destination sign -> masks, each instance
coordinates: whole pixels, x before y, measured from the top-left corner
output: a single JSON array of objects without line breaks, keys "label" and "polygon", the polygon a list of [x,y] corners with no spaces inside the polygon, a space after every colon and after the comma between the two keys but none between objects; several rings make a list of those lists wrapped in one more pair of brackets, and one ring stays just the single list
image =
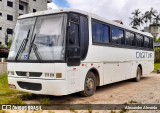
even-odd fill
[{"label": "destination sign", "polygon": [[153,54],[149,52],[136,52],[136,58],[152,58],[153,56]]}]

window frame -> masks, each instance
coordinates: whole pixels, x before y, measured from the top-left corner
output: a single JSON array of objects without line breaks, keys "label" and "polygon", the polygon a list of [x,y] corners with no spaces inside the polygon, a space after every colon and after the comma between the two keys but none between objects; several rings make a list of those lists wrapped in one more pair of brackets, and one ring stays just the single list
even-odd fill
[{"label": "window frame", "polygon": [[13,35],[13,29],[7,28],[7,34],[12,35]]},{"label": "window frame", "polygon": [[70,28],[69,32],[71,32],[71,24],[77,25],[78,29],[78,38],[77,36],[78,40],[77,41],[76,39],[74,44],[70,44],[69,40],[71,39],[68,39],[68,42],[69,46],[76,46],[78,44],[80,47],[80,36],[79,29],[80,31],[79,24],[78,23],[71,21],[70,22]]},{"label": "window frame", "polygon": [[[136,47],[139,48],[146,48],[144,46],[144,36],[146,36],[138,33],[135,33],[136,37],[135,35],[136,39]],[[143,42],[143,43],[141,42],[142,43],[141,47],[137,45],[137,35],[142,36],[143,40],[142,38]]]},{"label": "window frame", "polygon": [[19,5],[19,10],[24,11],[24,5],[20,4]]},{"label": "window frame", "polygon": [[[150,38],[146,36],[144,36],[144,47],[146,48],[150,48]],[[146,47],[146,43],[145,38],[148,38],[149,42],[148,43],[148,47]]]},{"label": "window frame", "polygon": [[13,8],[13,2],[8,0],[7,1],[7,6]]},{"label": "window frame", "polygon": [[[136,47],[137,46],[136,39],[136,33],[132,31],[128,30],[125,30],[125,45],[131,47]],[[126,32],[132,33],[134,36],[134,46],[132,45],[127,45],[126,42]]]},{"label": "window frame", "polygon": [[[94,18],[91,18],[91,27],[92,41],[92,45],[102,46],[106,46],[119,48],[132,49],[140,50],[153,51],[153,48],[155,47],[151,47],[153,44],[152,45],[150,41],[150,47],[148,48],[144,47],[144,38],[145,36],[149,38],[149,40],[153,39],[152,37],[142,34],[138,32],[135,32],[126,28],[124,28],[111,24]],[[92,25],[92,23],[93,19],[95,21],[97,21],[104,24],[109,26],[110,28],[110,34],[109,43],[98,43],[93,41]],[[112,43],[112,32],[111,27],[114,26],[121,30],[123,30],[124,34],[123,44],[118,44]],[[130,32],[134,34],[135,45],[134,46],[126,45],[126,31]],[[137,39],[136,35],[139,35],[143,37],[143,47],[141,47],[137,46]]]},{"label": "window frame", "polygon": [[[108,24],[98,20],[92,18],[91,21],[91,25],[92,39],[92,43],[99,44],[110,44],[111,42],[111,26]],[[95,22],[99,24],[101,24],[101,28],[102,30],[102,26],[107,26],[109,31],[108,34],[109,32],[109,37],[107,38],[109,38],[108,42],[101,42],[103,41],[99,42],[94,41],[93,36],[93,22]],[[101,36],[101,38],[102,38],[102,37]]]},{"label": "window frame", "polygon": [[[112,25],[111,30],[111,44],[116,45],[124,46],[125,44],[125,30],[124,29],[117,26]],[[123,40],[121,37],[121,44],[113,43],[112,38],[112,29],[113,27],[118,29],[119,32],[120,30],[123,31]]]},{"label": "window frame", "polygon": [[37,12],[37,9],[33,9],[33,13]]},{"label": "window frame", "polygon": [[[13,21],[13,15],[7,14],[7,20],[9,21]],[[11,19],[8,18],[12,17],[11,18]]]}]

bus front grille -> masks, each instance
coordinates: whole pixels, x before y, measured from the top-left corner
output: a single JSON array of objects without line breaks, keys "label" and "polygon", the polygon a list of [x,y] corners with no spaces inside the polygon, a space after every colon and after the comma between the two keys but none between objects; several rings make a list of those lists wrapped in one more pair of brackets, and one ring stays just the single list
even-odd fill
[{"label": "bus front grille", "polygon": [[19,76],[26,76],[26,72],[15,71],[17,72],[15,73]]},{"label": "bus front grille", "polygon": [[29,90],[40,91],[42,89],[42,85],[40,83],[36,83],[22,82],[17,82],[20,87],[20,88]]},{"label": "bus front grille", "polygon": [[31,77],[39,77],[43,74],[40,72],[28,72],[16,71],[16,74],[19,76],[23,76],[26,77],[24,76]]}]

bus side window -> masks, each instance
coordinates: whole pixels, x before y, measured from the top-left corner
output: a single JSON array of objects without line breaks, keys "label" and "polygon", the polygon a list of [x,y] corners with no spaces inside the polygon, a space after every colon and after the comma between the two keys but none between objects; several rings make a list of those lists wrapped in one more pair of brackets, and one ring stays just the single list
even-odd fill
[{"label": "bus side window", "polygon": [[144,47],[144,43],[143,36],[136,34],[136,43],[138,47]]},{"label": "bus side window", "polygon": [[150,41],[148,37],[144,37],[144,47],[149,48],[149,45]]},{"label": "bus side window", "polygon": [[105,43],[109,43],[110,34],[110,30],[109,26],[105,25],[102,25],[102,42]]},{"label": "bus side window", "polygon": [[126,31],[126,45],[135,46],[135,37],[134,33],[133,33]]},{"label": "bus side window", "polygon": [[74,46],[75,45],[79,45],[79,25],[75,23],[71,22],[70,25],[70,31],[69,44]]},{"label": "bus side window", "polygon": [[124,44],[124,31],[116,27],[112,27],[112,43],[115,44]]},{"label": "bus side window", "polygon": [[153,40],[154,39],[150,38],[150,48],[153,49]]},{"label": "bus side window", "polygon": [[92,21],[92,30],[93,42],[98,43],[109,43],[110,33],[110,27],[109,26],[104,24],[100,22]]},{"label": "bus side window", "polygon": [[88,18],[86,16],[82,16],[81,14],[80,19],[80,28],[79,26],[80,32],[80,36],[79,40],[80,38],[80,42],[81,56],[81,60],[84,60],[87,55],[89,42],[89,33]]},{"label": "bus side window", "polygon": [[93,38],[93,42],[99,42],[100,44],[101,40],[101,33],[102,35],[101,31],[102,33],[101,28],[101,24],[97,22],[94,22],[93,20],[92,24],[92,28]]}]

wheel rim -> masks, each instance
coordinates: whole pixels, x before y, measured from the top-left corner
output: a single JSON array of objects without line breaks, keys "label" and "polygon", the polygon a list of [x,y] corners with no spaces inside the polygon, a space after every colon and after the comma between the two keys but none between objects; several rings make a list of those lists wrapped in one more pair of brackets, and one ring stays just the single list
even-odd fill
[{"label": "wheel rim", "polygon": [[94,88],[94,80],[91,78],[87,78],[86,83],[86,87],[88,91],[92,91]]}]

